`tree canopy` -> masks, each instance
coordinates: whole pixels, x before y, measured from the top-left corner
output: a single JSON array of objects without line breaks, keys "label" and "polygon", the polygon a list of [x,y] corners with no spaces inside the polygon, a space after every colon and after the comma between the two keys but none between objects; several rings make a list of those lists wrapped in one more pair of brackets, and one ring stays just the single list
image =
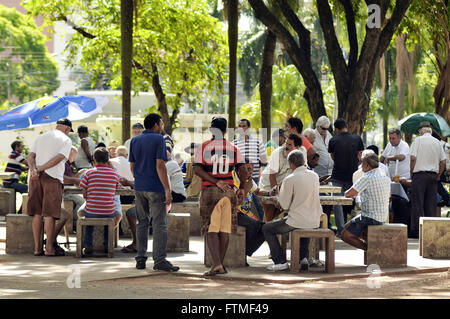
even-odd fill
[{"label": "tree canopy", "polygon": [[[42,97],[45,94],[50,94],[59,87],[57,63],[48,51],[45,45],[46,39],[31,17],[25,15],[20,13],[14,8],[10,8],[0,5],[0,71],[0,105],[6,108],[13,105],[22,103]],[[8,102],[8,91],[10,100]]]},{"label": "tree canopy", "polygon": [[[158,103],[152,110],[161,112],[168,134],[172,132],[183,98],[189,96],[199,96],[205,90],[223,92],[223,80],[226,76],[227,54],[226,39],[222,31],[222,24],[215,18],[209,15],[207,3],[201,0],[155,0],[153,1],[135,1],[135,11],[133,37],[133,64],[132,85],[134,92],[154,90]],[[33,15],[42,14],[49,25],[57,21],[64,21],[76,31],[68,43],[68,63],[72,66],[80,65],[92,74],[93,83],[105,73],[111,73],[111,84],[113,88],[119,88],[121,84],[120,33],[120,0],[113,0],[108,3],[101,0],[26,0],[22,3]]]}]

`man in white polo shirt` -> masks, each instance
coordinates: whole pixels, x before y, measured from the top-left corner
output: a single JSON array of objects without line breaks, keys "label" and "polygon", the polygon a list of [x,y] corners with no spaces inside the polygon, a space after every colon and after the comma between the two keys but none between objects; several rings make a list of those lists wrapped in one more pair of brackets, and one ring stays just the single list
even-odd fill
[{"label": "man in white polo shirt", "polygon": [[430,122],[421,122],[419,129],[419,136],[413,142],[410,149],[410,173],[412,177],[411,220],[410,238],[418,238],[419,232],[419,220],[421,216],[432,217],[436,217],[437,197],[437,182],[444,171],[445,167],[445,153],[439,141],[432,136],[432,128]]},{"label": "man in white polo shirt", "polygon": [[401,130],[394,128],[389,130],[389,142],[384,150],[380,159],[380,162],[388,166],[391,180],[394,178],[397,165],[397,173],[399,176],[399,178],[410,179],[410,157],[409,155],[410,149],[407,143],[402,140]]}]

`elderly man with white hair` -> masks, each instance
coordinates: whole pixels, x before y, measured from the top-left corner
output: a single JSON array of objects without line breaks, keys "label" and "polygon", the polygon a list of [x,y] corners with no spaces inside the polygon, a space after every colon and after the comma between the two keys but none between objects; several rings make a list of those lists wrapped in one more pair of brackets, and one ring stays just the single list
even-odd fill
[{"label": "elderly man with white hair", "polygon": [[[288,156],[288,160],[292,173],[285,178],[282,184],[278,200],[277,206],[281,207],[284,211],[288,211],[288,216],[275,221],[266,223],[262,228],[265,238],[269,245],[272,259],[275,263],[266,269],[276,271],[288,269],[289,267],[277,237],[277,235],[287,233],[298,228],[310,229],[319,227],[322,210],[319,194],[319,179],[318,175],[304,166],[305,162],[304,153],[298,150],[292,150]],[[309,238],[301,238],[300,247],[301,270],[308,270]]]},{"label": "elderly man with white hair", "polygon": [[421,135],[414,140],[410,148],[410,173],[412,177],[411,216],[411,221],[410,238],[418,238],[419,232],[419,220],[421,216],[432,217],[441,217],[436,215],[437,201],[437,183],[445,169],[446,159],[444,151],[439,141],[432,136],[432,128],[430,122],[421,122],[418,133]]},{"label": "elderly man with white hair", "polygon": [[328,175],[331,175],[334,163],[328,151],[329,140],[333,137],[329,131],[330,123],[330,119],[326,116],[321,116],[316,122],[316,127],[314,131],[316,137],[313,145],[320,157],[318,165],[313,169],[320,177]]},{"label": "elderly man with white hair", "polygon": [[378,157],[373,151],[365,152],[362,155],[362,167],[364,174],[354,185],[344,193],[344,197],[354,198],[359,195],[361,202],[361,214],[353,218],[345,225],[341,235],[341,239],[350,245],[360,249],[367,250],[367,227],[371,225],[382,225],[387,218],[389,211],[390,183],[390,178],[378,169],[379,163]]}]

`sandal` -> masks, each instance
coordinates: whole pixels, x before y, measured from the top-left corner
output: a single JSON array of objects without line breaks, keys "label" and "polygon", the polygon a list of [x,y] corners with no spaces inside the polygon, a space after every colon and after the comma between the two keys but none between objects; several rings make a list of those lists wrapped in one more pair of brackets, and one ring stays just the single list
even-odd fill
[{"label": "sandal", "polygon": [[212,276],[210,277],[220,274],[225,274],[228,272],[224,269],[223,271],[211,269],[203,274],[205,275],[203,276]]},{"label": "sandal", "polygon": [[128,246],[126,246],[121,249],[122,252],[125,253],[137,253],[137,249],[133,247],[130,245]]},{"label": "sandal", "polygon": [[42,249],[42,251],[38,253],[34,253],[34,256],[44,256],[44,252]]}]

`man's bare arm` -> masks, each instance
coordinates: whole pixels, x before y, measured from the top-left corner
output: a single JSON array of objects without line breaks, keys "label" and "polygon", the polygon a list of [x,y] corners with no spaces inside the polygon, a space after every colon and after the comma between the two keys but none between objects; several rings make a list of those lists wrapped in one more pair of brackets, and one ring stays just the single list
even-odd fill
[{"label": "man's bare arm", "polygon": [[413,174],[413,173],[416,162],[416,158],[415,156],[411,156],[410,159],[410,173],[411,179]]},{"label": "man's bare arm", "polygon": [[38,172],[44,171],[55,166],[61,162],[62,161],[66,159],[64,155],[62,154],[57,154],[57,155],[48,161],[44,164],[36,168]]}]

